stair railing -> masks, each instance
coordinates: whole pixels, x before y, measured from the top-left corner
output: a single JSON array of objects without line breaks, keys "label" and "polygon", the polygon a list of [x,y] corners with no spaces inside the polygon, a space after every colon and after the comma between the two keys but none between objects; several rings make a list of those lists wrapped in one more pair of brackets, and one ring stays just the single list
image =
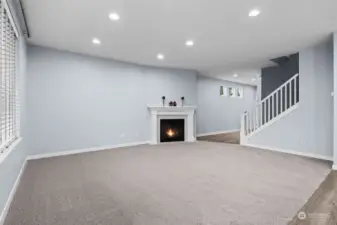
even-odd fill
[{"label": "stair railing", "polygon": [[286,111],[297,104],[299,101],[299,74],[296,74],[283,84],[267,96],[262,100],[251,110],[243,113],[241,119],[241,139],[250,135]]}]

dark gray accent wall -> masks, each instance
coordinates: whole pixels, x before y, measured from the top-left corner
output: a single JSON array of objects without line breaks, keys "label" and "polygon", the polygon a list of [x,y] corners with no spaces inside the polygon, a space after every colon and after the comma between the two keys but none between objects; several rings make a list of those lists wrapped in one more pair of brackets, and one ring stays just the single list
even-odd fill
[{"label": "dark gray accent wall", "polygon": [[299,54],[297,53],[288,57],[288,60],[282,61],[278,66],[263,68],[261,72],[261,99],[265,98],[267,96],[292,77],[296,74],[299,73]]}]

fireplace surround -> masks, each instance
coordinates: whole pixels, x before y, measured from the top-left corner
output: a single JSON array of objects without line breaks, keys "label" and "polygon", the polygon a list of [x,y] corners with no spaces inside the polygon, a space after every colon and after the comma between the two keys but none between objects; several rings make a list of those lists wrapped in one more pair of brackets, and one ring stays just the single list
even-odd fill
[{"label": "fireplace surround", "polygon": [[[157,144],[163,142],[181,141],[192,142],[196,140],[195,135],[195,113],[196,107],[194,106],[167,107],[157,106],[147,106],[151,114],[151,137],[150,144]],[[161,131],[160,133],[161,125],[161,120],[180,120],[180,124],[183,119],[184,125],[184,140],[180,135],[179,140],[171,140],[161,141]],[[179,134],[181,134],[181,129]]]}]

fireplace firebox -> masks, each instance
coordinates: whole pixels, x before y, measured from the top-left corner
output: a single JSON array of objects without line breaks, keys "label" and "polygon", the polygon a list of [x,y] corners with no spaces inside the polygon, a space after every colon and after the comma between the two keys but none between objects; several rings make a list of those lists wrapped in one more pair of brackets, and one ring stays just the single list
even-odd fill
[{"label": "fireplace firebox", "polygon": [[170,142],[185,141],[185,129],[184,127],[185,123],[184,119],[161,119],[160,122],[160,142]]}]

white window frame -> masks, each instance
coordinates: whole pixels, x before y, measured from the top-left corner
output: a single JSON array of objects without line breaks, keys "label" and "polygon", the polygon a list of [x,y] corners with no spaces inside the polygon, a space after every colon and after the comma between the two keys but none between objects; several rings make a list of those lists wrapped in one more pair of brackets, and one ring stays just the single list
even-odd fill
[{"label": "white window frame", "polygon": [[[227,96],[230,98],[235,98],[236,93],[236,89],[233,87],[228,87],[227,90]],[[233,91],[233,95],[231,95],[231,91]]]},{"label": "white window frame", "polygon": [[243,93],[244,95],[243,91],[244,92],[242,87],[238,87],[234,90],[236,91],[236,96],[235,94],[236,97],[241,99],[242,97],[243,99]]},{"label": "white window frame", "polygon": [[[15,37],[14,60],[14,64],[12,69],[15,71],[15,76],[10,78],[5,85],[11,84],[15,86],[13,91],[11,92],[12,96],[12,106],[11,104],[12,109],[15,113],[11,115],[12,119],[12,123],[4,130],[2,122],[3,117],[0,113],[1,118],[0,125],[1,144],[0,142],[0,164],[6,158],[22,139],[20,136],[20,111],[19,100],[18,95],[19,97],[18,67],[18,40],[20,36],[14,19],[9,6],[6,0],[1,0],[1,6],[0,8],[1,12],[1,17],[2,15],[0,26],[3,26],[4,22],[2,20],[4,16],[4,11],[8,17],[9,22],[14,32],[16,39]],[[2,142],[3,138],[2,139],[4,131],[7,132],[8,127],[9,127],[13,126],[14,138]],[[4,82],[4,74],[5,68],[1,68],[0,73],[1,81]],[[2,27],[0,35],[1,40],[0,45],[4,37],[4,27]],[[4,85],[0,83],[0,94],[2,94]],[[4,57],[1,56],[1,64],[3,65],[5,64]],[[6,96],[6,93],[10,93],[8,90],[5,94],[5,98],[10,98],[10,95]],[[1,48],[0,50],[0,54],[3,54]],[[12,79],[12,84],[9,83]]]},{"label": "white window frame", "polygon": [[[242,99],[244,94],[243,91],[244,93],[244,89],[241,87],[228,87],[227,90],[227,97],[231,98],[235,98]],[[234,92],[233,95],[230,95],[230,90],[232,90]],[[238,93],[240,93],[240,97],[239,95]]]}]

